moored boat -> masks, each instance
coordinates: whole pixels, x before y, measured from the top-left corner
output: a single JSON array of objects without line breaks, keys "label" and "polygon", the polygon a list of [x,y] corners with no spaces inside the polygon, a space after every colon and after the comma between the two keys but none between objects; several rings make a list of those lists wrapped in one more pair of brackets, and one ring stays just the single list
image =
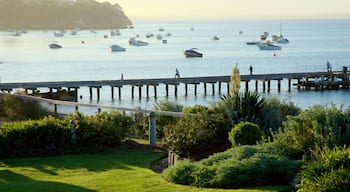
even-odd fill
[{"label": "moored boat", "polygon": [[270,42],[261,42],[256,44],[259,48],[261,50],[281,50],[281,47],[279,46],[274,45]]},{"label": "moored boat", "polygon": [[118,45],[114,44],[115,45],[111,45],[110,48],[111,52],[117,52],[126,51],[126,49]]},{"label": "moored boat", "polygon": [[49,44],[49,48],[54,49],[58,49],[63,47],[57,43],[59,42],[51,42],[53,43]]},{"label": "moored boat", "polygon": [[184,55],[187,57],[203,57],[203,54],[197,51],[197,48],[192,48],[184,51]]}]

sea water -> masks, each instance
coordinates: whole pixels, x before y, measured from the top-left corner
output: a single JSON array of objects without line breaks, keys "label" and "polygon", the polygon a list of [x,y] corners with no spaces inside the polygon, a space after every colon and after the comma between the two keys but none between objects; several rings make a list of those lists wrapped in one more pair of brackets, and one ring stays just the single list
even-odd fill
[{"label": "sea water", "polygon": [[[41,30],[31,31],[18,37],[13,36],[14,32],[6,31],[0,31],[0,82],[30,82],[53,81],[94,80],[118,80],[123,73],[124,79],[152,78],[174,78],[176,67],[182,77],[219,76],[230,75],[233,68],[237,63],[241,74],[249,74],[249,66],[252,65],[254,74],[326,71],[326,62],[330,62],[333,70],[342,70],[343,65],[350,68],[350,20],[264,20],[202,21],[172,21],[140,20],[134,22],[134,29],[120,29],[121,36],[110,36],[110,30],[80,30],[77,35],[71,35],[68,29],[64,37],[54,37],[54,31],[47,31]],[[125,85],[122,89],[122,99],[112,101],[110,87],[103,87],[101,91],[101,98],[97,102],[95,91],[93,100],[89,100],[89,92],[87,87],[80,88],[78,94],[83,97],[77,102],[99,104],[113,106],[137,108],[152,108],[155,103],[166,100],[176,102],[185,106],[206,105],[221,99],[216,85],[215,96],[211,95],[211,86],[208,86],[207,95],[204,94],[203,85],[198,85],[198,95],[194,96],[194,87],[189,85],[189,95],[185,96],[185,86],[180,84],[178,97],[173,96],[173,87],[170,86],[170,94],[166,98],[164,84],[157,87],[158,95],[157,99],[153,98],[153,89],[150,89],[150,98],[146,98],[145,86],[142,90],[142,98],[138,100],[138,90],[135,90],[136,99],[131,99],[131,87]],[[299,107],[306,108],[317,104],[328,105],[332,103],[346,107],[350,106],[349,98],[350,90],[298,91],[295,87],[289,93],[286,79],[282,83],[282,92],[278,92],[276,82],[271,82],[271,92],[261,95],[265,97],[276,97],[296,103]],[[246,42],[256,40],[264,31],[272,34],[282,33],[291,43],[282,45],[282,51],[260,51],[256,45],[246,45]],[[196,48],[203,53],[203,58],[184,58],[183,51],[190,48]],[[128,39],[135,36],[148,42],[148,46],[140,47],[128,45]],[[126,52],[110,52],[109,47],[114,43],[126,48]],[[64,48],[60,49],[51,49],[47,46],[53,41],[57,41]],[[168,42],[164,43],[156,38],[158,33]],[[149,38],[144,37],[148,33],[153,33],[155,37]],[[216,42],[211,39],[215,36],[220,37]],[[251,88],[255,88],[255,81],[250,83]],[[227,93],[225,85],[221,92]],[[158,31],[161,27],[166,31]],[[108,34],[108,38],[103,37]]]}]

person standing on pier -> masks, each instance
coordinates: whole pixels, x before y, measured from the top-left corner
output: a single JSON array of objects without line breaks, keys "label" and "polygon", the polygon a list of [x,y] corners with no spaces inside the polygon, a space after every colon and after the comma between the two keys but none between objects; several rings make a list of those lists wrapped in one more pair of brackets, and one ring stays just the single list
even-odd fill
[{"label": "person standing on pier", "polygon": [[180,74],[178,69],[176,67],[176,70],[175,73],[176,71],[175,78],[180,78]]},{"label": "person standing on pier", "polygon": [[331,66],[328,60],[327,63],[327,72],[331,72],[332,71]]},{"label": "person standing on pier", "polygon": [[121,72],[121,76],[120,80],[124,80],[123,72],[122,74]]},{"label": "person standing on pier", "polygon": [[249,68],[250,74],[251,76],[253,73],[253,68],[251,64]]}]

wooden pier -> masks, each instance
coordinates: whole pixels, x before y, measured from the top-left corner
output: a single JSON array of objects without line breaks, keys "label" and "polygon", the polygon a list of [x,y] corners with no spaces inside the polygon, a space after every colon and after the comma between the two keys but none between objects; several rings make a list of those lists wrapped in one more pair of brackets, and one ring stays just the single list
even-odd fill
[{"label": "wooden pier", "polygon": [[[185,90],[185,96],[189,95],[188,88],[190,86],[194,86],[194,95],[197,96],[197,87],[201,84],[203,85],[204,95],[207,95],[208,85],[211,86],[211,94],[216,95],[215,85],[218,85],[218,94],[222,94],[222,86],[226,84],[228,93],[229,87],[230,76],[212,76],[208,77],[195,77],[173,78],[145,79],[104,80],[96,81],[70,81],[48,82],[28,82],[6,83],[0,83],[0,90],[10,93],[17,89],[24,89],[27,95],[32,95],[37,92],[41,88],[48,88],[49,92],[70,91],[77,93],[79,88],[84,87],[88,87],[90,100],[93,98],[93,90],[96,89],[96,94],[97,100],[100,100],[100,89],[105,86],[109,86],[111,90],[111,98],[115,99],[115,90],[117,87],[118,95],[118,99],[121,99],[121,91],[124,86],[131,86],[131,97],[135,98],[135,87],[138,91],[138,97],[142,99],[142,88],[146,87],[146,98],[150,97],[150,90],[153,86],[153,95],[156,99],[158,95],[157,89],[159,85],[165,85],[165,93],[168,97],[170,87],[174,87],[174,93],[175,97],[178,96],[178,88],[180,84],[184,84]],[[249,91],[250,89],[249,85],[251,81],[255,81],[255,89],[252,90],[258,92],[260,82],[262,85],[262,92],[270,92],[271,88],[271,82],[273,81],[277,82],[277,91],[281,92],[281,83],[284,79],[288,81],[288,91],[291,91],[293,85],[300,89],[336,89],[338,88],[349,89],[349,74],[346,67],[343,71],[325,72],[284,73],[276,74],[263,74],[241,75],[241,81],[245,86],[245,91]],[[75,100],[79,96],[75,93]]]}]

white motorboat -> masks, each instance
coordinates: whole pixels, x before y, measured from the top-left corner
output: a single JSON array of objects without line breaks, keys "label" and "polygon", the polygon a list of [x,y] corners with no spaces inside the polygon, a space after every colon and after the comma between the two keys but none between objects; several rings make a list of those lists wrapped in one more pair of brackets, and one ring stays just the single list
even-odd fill
[{"label": "white motorboat", "polygon": [[49,48],[54,49],[58,49],[63,47],[57,43],[59,42],[51,42],[53,43],[49,44]]},{"label": "white motorboat", "polygon": [[149,43],[139,40],[138,41],[135,37],[131,37],[128,42],[129,42],[130,45],[139,46],[147,46],[148,44]]},{"label": "white motorboat", "polygon": [[70,32],[70,35],[74,35],[73,36],[77,35],[77,31],[74,30]]},{"label": "white motorboat", "polygon": [[245,43],[248,45],[256,45],[260,42],[258,41],[250,41]]},{"label": "white motorboat", "polygon": [[274,45],[270,42],[261,42],[256,44],[259,48],[261,50],[281,50],[281,47],[279,46]]},{"label": "white motorboat", "polygon": [[110,48],[111,52],[117,52],[126,51],[126,49],[118,45],[114,44],[115,45],[111,45]]},{"label": "white motorboat", "polygon": [[54,32],[54,36],[57,37],[63,37],[64,35],[64,33],[62,32]]},{"label": "white motorboat", "polygon": [[197,48],[191,48],[193,49],[189,49],[184,51],[184,55],[187,57],[203,57],[203,54],[197,51]]}]

